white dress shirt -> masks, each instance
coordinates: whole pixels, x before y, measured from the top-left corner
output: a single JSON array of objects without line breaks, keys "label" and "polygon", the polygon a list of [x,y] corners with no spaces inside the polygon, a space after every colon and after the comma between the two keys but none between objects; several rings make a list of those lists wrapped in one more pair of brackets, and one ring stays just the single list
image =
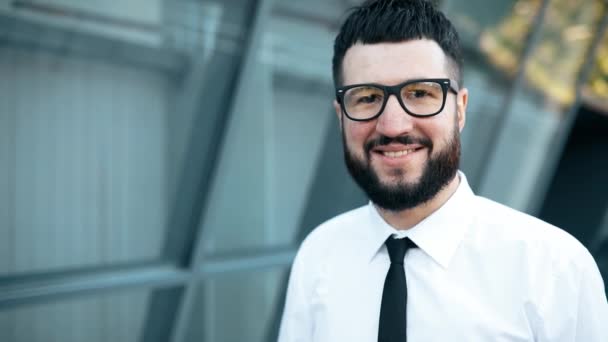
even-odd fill
[{"label": "white dress shirt", "polygon": [[405,231],[397,231],[385,222],[372,204],[351,211],[331,219],[315,229],[303,242],[293,264],[279,336],[279,342],[377,342],[379,312],[384,281],[390,262],[384,242],[390,235],[408,236],[420,247],[407,252],[404,264],[408,286],[407,325],[408,341],[497,341],[608,342],[608,306],[603,282],[595,261],[585,247],[569,234],[549,224],[474,194],[467,183],[466,178],[460,173],[461,181],[457,191],[441,208],[414,227]]}]

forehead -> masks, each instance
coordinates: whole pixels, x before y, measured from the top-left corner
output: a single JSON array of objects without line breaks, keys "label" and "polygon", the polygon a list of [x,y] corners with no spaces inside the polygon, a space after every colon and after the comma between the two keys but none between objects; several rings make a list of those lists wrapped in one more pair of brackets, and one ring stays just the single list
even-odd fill
[{"label": "forehead", "polygon": [[343,81],[344,85],[360,83],[380,83],[388,85],[400,83],[408,79],[421,78],[435,78],[448,77],[446,56],[440,46],[434,40],[423,39],[394,43],[363,44],[357,43],[348,49],[343,60]]}]

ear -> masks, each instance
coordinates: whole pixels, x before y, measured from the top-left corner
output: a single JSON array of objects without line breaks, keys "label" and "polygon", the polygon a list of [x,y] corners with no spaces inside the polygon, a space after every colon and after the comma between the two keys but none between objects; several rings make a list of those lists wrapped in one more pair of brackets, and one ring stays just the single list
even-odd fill
[{"label": "ear", "polygon": [[332,103],[340,125],[340,129],[342,129],[342,124],[343,126],[342,120],[343,116],[342,113],[342,109],[340,105],[335,98]]},{"label": "ear", "polygon": [[467,88],[463,88],[459,90],[457,97],[457,116],[459,129],[462,133],[462,131],[465,125],[466,119],[466,112],[468,101],[468,90]]}]

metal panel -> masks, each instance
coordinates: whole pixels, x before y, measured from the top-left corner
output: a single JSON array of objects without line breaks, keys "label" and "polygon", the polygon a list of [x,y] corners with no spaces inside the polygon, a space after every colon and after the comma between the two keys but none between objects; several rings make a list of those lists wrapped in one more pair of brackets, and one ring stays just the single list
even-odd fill
[{"label": "metal panel", "polygon": [[[87,34],[81,34],[0,15],[0,87],[3,97],[0,113],[2,144],[0,155],[2,166],[0,232],[0,274],[9,274],[146,259],[158,257],[167,213],[166,135],[165,126],[168,98],[172,90],[164,72],[175,74],[186,60],[177,54]],[[54,278],[45,274],[30,277],[8,276],[0,279],[0,310],[12,308],[19,305],[132,286],[165,286],[175,281],[170,273],[151,276],[142,268],[116,273],[104,272],[79,276]],[[73,304],[59,305],[62,317],[88,317],[82,329],[92,328],[101,329],[104,325],[92,326],[97,321],[108,325],[106,332],[119,332],[129,328],[133,321],[120,318],[137,304],[126,297],[114,316],[106,311],[107,300],[89,300],[87,305]],[[39,310],[11,310],[3,314],[11,326],[24,326],[26,321],[37,331],[59,330],[54,325],[54,320],[39,314]]]},{"label": "metal panel", "polygon": [[[258,342],[263,341],[265,331],[273,318],[272,310],[280,292],[279,286],[289,266],[283,266],[262,271],[234,273],[220,277],[209,279],[197,286],[195,305],[186,337],[186,341],[245,341]],[[213,292],[213,296],[208,295]]]},{"label": "metal panel", "polygon": [[82,269],[52,273],[45,273],[17,276],[4,277],[0,278],[0,307],[2,311],[29,304],[60,300],[71,297],[137,287],[142,289],[173,286],[183,284],[192,276],[183,271],[177,269],[172,265],[160,263],[151,263],[121,267]]},{"label": "metal panel", "polygon": [[132,66],[149,68],[173,74],[180,74],[188,61],[184,55],[172,50],[150,47],[145,45],[83,32],[79,32],[55,26],[44,24],[31,20],[0,13],[0,43],[8,44],[32,51],[45,50],[62,55],[67,54],[120,64],[124,64]]},{"label": "metal panel", "polygon": [[15,210],[16,188],[14,182],[16,175],[16,170],[13,166],[16,159],[16,151],[15,147],[16,137],[16,128],[17,116],[8,114],[15,111],[17,107],[17,101],[15,96],[5,96],[11,93],[17,78],[16,68],[6,68],[1,65],[7,62],[11,64],[16,62],[16,57],[8,58],[1,54],[4,48],[0,46],[0,69],[2,73],[0,81],[0,94],[3,94],[0,104],[0,166],[0,190],[0,209],[0,228],[0,270],[8,270],[14,267],[15,261],[15,237],[16,231],[8,227],[15,227]]},{"label": "metal panel", "polygon": [[1,151],[8,178],[2,189],[8,208],[14,207],[1,223],[0,240],[10,242],[13,255],[6,257],[12,262],[0,270],[2,274],[147,259],[158,256],[167,213],[165,158],[166,135],[164,125],[167,112],[168,83],[162,74],[58,56],[42,52],[36,54],[3,46],[0,50],[0,73],[10,77],[1,79],[8,100],[0,116],[7,125],[0,127],[1,134],[9,139]]},{"label": "metal panel", "polygon": [[79,342],[83,341],[92,342],[130,342],[136,339],[140,332],[142,319],[145,312],[149,291],[145,290],[130,290],[104,294],[94,297],[81,297],[59,302],[45,303],[33,306],[26,306],[10,311],[0,311],[0,340],[7,342]]},{"label": "metal panel", "polygon": [[261,252],[254,252],[234,254],[223,256],[206,257],[204,262],[194,271],[205,278],[207,278],[227,273],[235,273],[254,270],[262,270],[270,268],[280,267],[290,265],[294,258],[297,247],[285,247],[287,248],[271,249]]}]

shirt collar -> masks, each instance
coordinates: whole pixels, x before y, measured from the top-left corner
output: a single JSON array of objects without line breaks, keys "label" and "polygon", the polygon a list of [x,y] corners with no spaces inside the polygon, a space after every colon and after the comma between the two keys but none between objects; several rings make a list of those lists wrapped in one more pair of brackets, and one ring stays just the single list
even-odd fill
[{"label": "shirt collar", "polygon": [[369,252],[370,261],[378,253],[389,236],[394,235],[400,238],[409,237],[422,250],[443,267],[447,268],[451,259],[470,225],[472,216],[469,210],[471,200],[475,196],[468,183],[464,174],[459,171],[460,183],[456,191],[443,206],[415,226],[407,230],[398,230],[389,225],[380,215],[371,201],[368,205],[369,215],[371,222]]}]

